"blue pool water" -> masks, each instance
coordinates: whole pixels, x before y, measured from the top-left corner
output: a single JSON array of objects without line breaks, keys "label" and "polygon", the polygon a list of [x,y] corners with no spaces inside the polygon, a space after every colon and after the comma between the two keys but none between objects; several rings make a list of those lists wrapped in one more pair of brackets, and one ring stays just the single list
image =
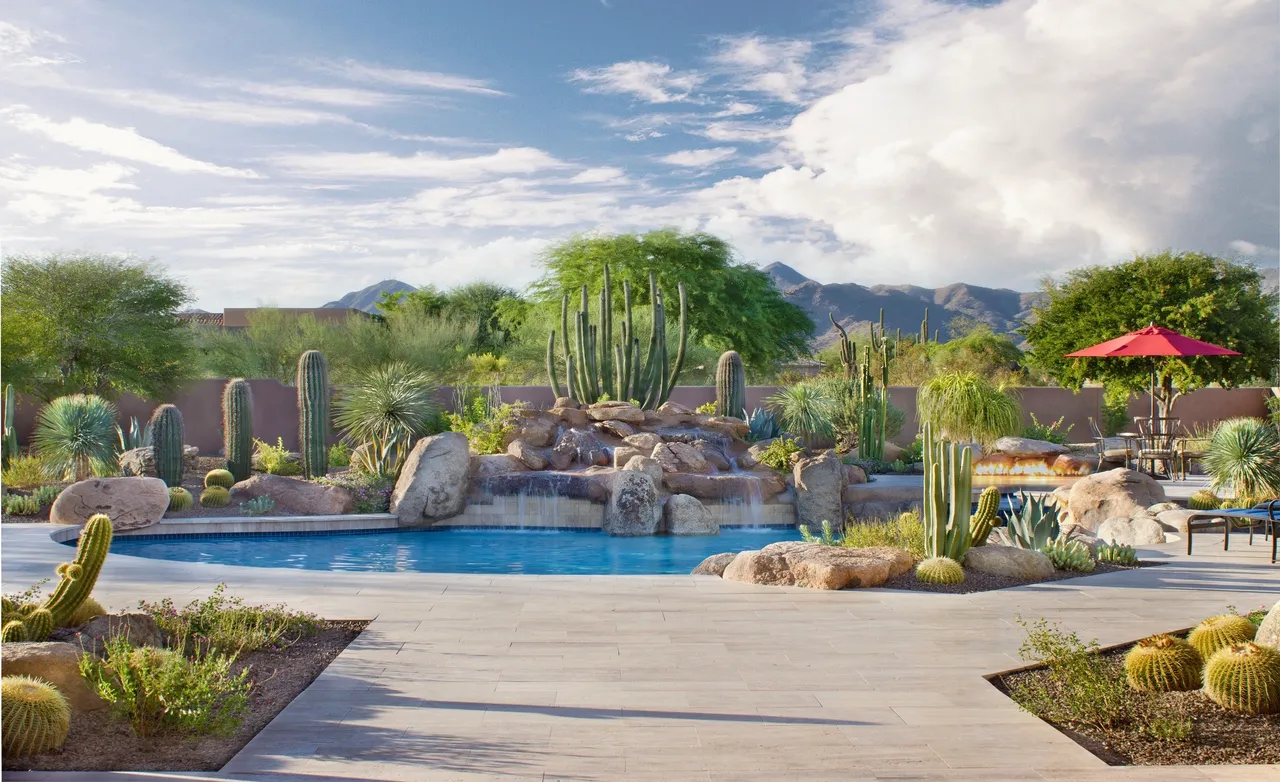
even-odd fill
[{"label": "blue pool water", "polygon": [[772,542],[801,539],[795,528],[724,528],[718,536],[677,537],[665,536],[627,538],[612,537],[597,531],[570,531],[494,529],[405,530],[332,535],[192,536],[179,539],[122,537],[112,541],[112,553],[157,559],[245,566],[355,572],[410,572],[500,574],[602,575],[687,574],[705,558],[718,553],[757,549]]}]

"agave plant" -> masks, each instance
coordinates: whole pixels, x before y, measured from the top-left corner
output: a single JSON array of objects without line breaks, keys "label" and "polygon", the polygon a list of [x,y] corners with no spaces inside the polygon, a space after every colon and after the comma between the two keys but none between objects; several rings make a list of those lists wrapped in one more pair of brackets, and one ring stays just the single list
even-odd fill
[{"label": "agave plant", "polygon": [[356,449],[351,455],[350,466],[351,470],[378,478],[395,480],[410,450],[408,435],[394,435],[388,438],[374,438]]},{"label": "agave plant", "polygon": [[972,442],[989,443],[1001,437],[1018,433],[1021,429],[1021,412],[1019,403],[1011,396],[975,372],[947,372],[936,376],[920,387],[917,402],[920,424],[929,423],[947,439]]},{"label": "agave plant", "polygon": [[334,404],[334,421],[346,439],[354,445],[369,442],[418,437],[425,433],[431,420],[438,416],[440,409],[437,399],[437,390],[425,373],[416,370],[404,362],[393,362],[373,370],[358,383],[344,390]]},{"label": "agave plant", "polygon": [[1244,417],[1222,421],[1214,431],[1203,463],[1212,480],[1214,490],[1232,488],[1238,505],[1248,506],[1258,501],[1280,497],[1280,436],[1275,427],[1260,419]]},{"label": "agave plant", "polygon": [[747,417],[749,428],[748,440],[755,442],[776,438],[782,433],[774,413],[768,410],[756,407]]},{"label": "agave plant", "polygon": [[784,430],[800,435],[809,445],[813,445],[815,441],[832,437],[835,431],[833,420],[838,411],[836,401],[815,383],[801,382],[783,389],[765,401],[775,411]]},{"label": "agave plant", "polygon": [[1020,505],[1020,512],[1016,514],[1012,512],[1006,513],[1006,526],[998,530],[998,534],[1006,545],[1034,551],[1040,551],[1058,538],[1060,532],[1059,513],[1056,505],[1048,504],[1044,496],[1030,496],[1021,491],[1017,494]]},{"label": "agave plant", "polygon": [[116,407],[98,396],[77,394],[56,398],[39,412],[33,439],[36,452],[51,473],[64,480],[79,481],[87,479],[96,473],[111,474],[116,470]]}]

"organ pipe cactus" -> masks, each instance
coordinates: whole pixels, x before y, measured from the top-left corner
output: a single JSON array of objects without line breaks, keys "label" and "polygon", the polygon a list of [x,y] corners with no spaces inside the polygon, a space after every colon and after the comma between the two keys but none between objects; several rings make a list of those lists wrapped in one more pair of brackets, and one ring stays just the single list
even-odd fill
[{"label": "organ pipe cactus", "polygon": [[8,384],[5,389],[4,398],[3,443],[1,452],[3,465],[7,466],[10,459],[21,454],[16,433],[16,396],[13,384]]},{"label": "organ pipe cactus", "polygon": [[[856,345],[849,337],[847,332],[829,312],[829,318],[840,335],[838,342],[840,347],[842,365],[846,379],[854,383],[860,411],[858,438],[859,456],[864,459],[883,460],[888,415],[888,389],[890,365],[896,353],[896,347],[886,337],[883,309],[880,309],[879,327],[873,324],[869,326],[870,340],[864,351],[863,361],[859,364],[856,353]],[[878,356],[880,369],[878,387],[872,371],[872,355]]]},{"label": "organ pipe cactus", "polygon": [[924,552],[926,557],[944,556],[960,562],[973,542],[970,524],[970,510],[972,503],[972,451],[970,447],[934,439],[931,425],[926,424],[924,431],[924,488],[922,508],[924,535]]},{"label": "organ pipe cactus", "polygon": [[1000,498],[1000,491],[995,486],[987,486],[980,495],[977,511],[971,516],[971,522],[973,546],[981,546],[986,544],[989,535],[998,517],[998,510]]},{"label": "organ pipe cactus", "polygon": [[716,415],[742,419],[746,416],[745,405],[745,372],[741,356],[733,350],[722,353],[716,368]]},{"label": "organ pipe cactus", "polygon": [[1205,692],[1213,701],[1226,709],[1250,715],[1280,713],[1280,652],[1266,646],[1250,642],[1231,645],[1219,650],[1206,662],[1203,677]]},{"label": "organ pipe cactus", "polygon": [[1183,691],[1200,689],[1201,673],[1204,663],[1198,651],[1184,640],[1167,634],[1160,634],[1140,641],[1126,654],[1124,664],[1127,680],[1134,689],[1153,692]]},{"label": "organ pipe cactus", "polygon": [[253,404],[250,383],[241,377],[229,380],[224,388],[222,404],[224,445],[227,468],[237,482],[250,478],[253,448],[252,417]]},{"label": "organ pipe cactus", "polygon": [[113,535],[110,519],[106,515],[98,514],[91,517],[81,531],[75,559],[71,562],[59,564],[56,570],[59,581],[51,595],[39,606],[16,606],[10,600],[4,603],[3,628],[0,632],[1,641],[44,641],[55,627],[63,626],[90,596],[107,555]]},{"label": "organ pipe cactus", "polygon": [[569,296],[562,296],[561,332],[567,389],[562,389],[556,367],[556,332],[552,332],[548,337],[547,362],[548,377],[556,396],[570,396],[587,405],[604,397],[616,400],[637,400],[644,409],[654,409],[666,401],[675,385],[684,361],[688,335],[688,307],[686,290],[682,282],[678,286],[680,313],[678,350],[673,364],[668,359],[665,306],[663,294],[658,288],[655,274],[649,273],[651,326],[647,350],[643,351],[632,321],[631,290],[629,281],[623,281],[623,321],[620,325],[620,343],[613,342],[613,306],[610,271],[606,264],[598,305],[601,323],[591,324],[589,308],[590,300],[587,286],[582,286],[580,308],[573,318],[574,334],[571,340],[569,334]]},{"label": "organ pipe cactus", "polygon": [[65,743],[70,727],[71,713],[68,701],[54,686],[38,679],[26,676],[4,676],[0,681],[0,721],[3,731],[2,749],[6,758],[38,754],[58,749]]},{"label": "organ pipe cactus", "polygon": [[1233,614],[1226,614],[1206,619],[1194,628],[1188,636],[1188,642],[1200,652],[1201,656],[1207,660],[1217,651],[1228,646],[1254,640],[1257,628],[1247,618]]},{"label": "organ pipe cactus", "polygon": [[168,486],[181,486],[183,470],[183,447],[185,436],[183,418],[180,410],[172,404],[162,404],[154,411],[148,426],[151,435],[157,474]]},{"label": "organ pipe cactus", "polygon": [[296,383],[299,415],[301,468],[305,477],[311,479],[325,476],[328,470],[329,392],[327,365],[322,352],[310,349],[302,354],[298,363]]}]

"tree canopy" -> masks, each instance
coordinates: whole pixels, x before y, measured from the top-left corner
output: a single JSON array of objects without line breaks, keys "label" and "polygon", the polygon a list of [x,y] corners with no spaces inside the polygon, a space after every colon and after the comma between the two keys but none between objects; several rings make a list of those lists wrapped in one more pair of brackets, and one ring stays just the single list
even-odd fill
[{"label": "tree canopy", "polygon": [[1066,354],[1154,324],[1243,353],[1238,357],[1201,357],[1158,360],[1161,405],[1167,408],[1179,393],[1214,383],[1232,387],[1259,378],[1272,378],[1280,352],[1275,291],[1264,291],[1261,276],[1255,268],[1200,253],[1167,251],[1108,267],[1095,266],[1072,270],[1062,282],[1047,280],[1044,285],[1047,301],[1034,309],[1032,318],[1021,331],[1032,346],[1027,359],[1066,387],[1079,388],[1087,379],[1137,391],[1149,386],[1152,358],[1064,358]]},{"label": "tree canopy", "polygon": [[413,312],[432,317],[451,319],[473,326],[476,334],[472,352],[483,353],[501,350],[512,337],[512,327],[501,315],[504,305],[509,307],[511,302],[520,302],[520,295],[516,290],[491,283],[480,281],[441,291],[430,285],[411,292],[384,295],[378,304],[380,310],[388,316]]},{"label": "tree canopy", "polygon": [[615,288],[613,300],[619,311],[622,306],[621,285],[624,280],[631,283],[633,305],[649,303],[649,272],[653,272],[666,300],[674,303],[678,284],[684,282],[688,294],[691,339],[718,350],[737,350],[747,364],[758,369],[805,354],[815,325],[801,308],[786,301],[767,274],[750,264],[736,263],[732,248],[723,240],[705,233],[683,234],[669,228],[644,234],[578,235],[548,248],[541,256],[545,274],[529,288],[532,298],[543,307],[558,309],[563,295],[568,294],[575,308],[580,287],[586,285],[593,295],[601,289],[604,264],[609,264]]},{"label": "tree canopy", "polygon": [[186,376],[192,341],[187,327],[176,318],[178,311],[192,299],[187,286],[166,276],[151,262],[105,255],[57,253],[38,257],[23,255],[5,257],[3,266],[0,335],[0,361],[4,378],[18,389],[48,400],[67,394],[87,393],[111,396],[127,391],[152,399],[168,399]]}]

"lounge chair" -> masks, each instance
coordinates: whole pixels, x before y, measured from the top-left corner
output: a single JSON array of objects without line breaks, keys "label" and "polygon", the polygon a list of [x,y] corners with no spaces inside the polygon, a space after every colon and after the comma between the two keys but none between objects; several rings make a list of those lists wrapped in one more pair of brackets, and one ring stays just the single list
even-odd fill
[{"label": "lounge chair", "polygon": [[1251,509],[1213,510],[1196,512],[1187,518],[1187,555],[1192,553],[1193,533],[1198,529],[1207,529],[1221,525],[1224,530],[1223,550],[1229,550],[1230,533],[1238,521],[1247,521],[1249,525],[1249,544],[1252,545],[1255,529],[1260,522],[1263,526],[1264,539],[1269,537],[1271,541],[1271,564],[1277,563],[1278,543],[1280,539],[1280,498],[1264,503],[1260,503]]}]

